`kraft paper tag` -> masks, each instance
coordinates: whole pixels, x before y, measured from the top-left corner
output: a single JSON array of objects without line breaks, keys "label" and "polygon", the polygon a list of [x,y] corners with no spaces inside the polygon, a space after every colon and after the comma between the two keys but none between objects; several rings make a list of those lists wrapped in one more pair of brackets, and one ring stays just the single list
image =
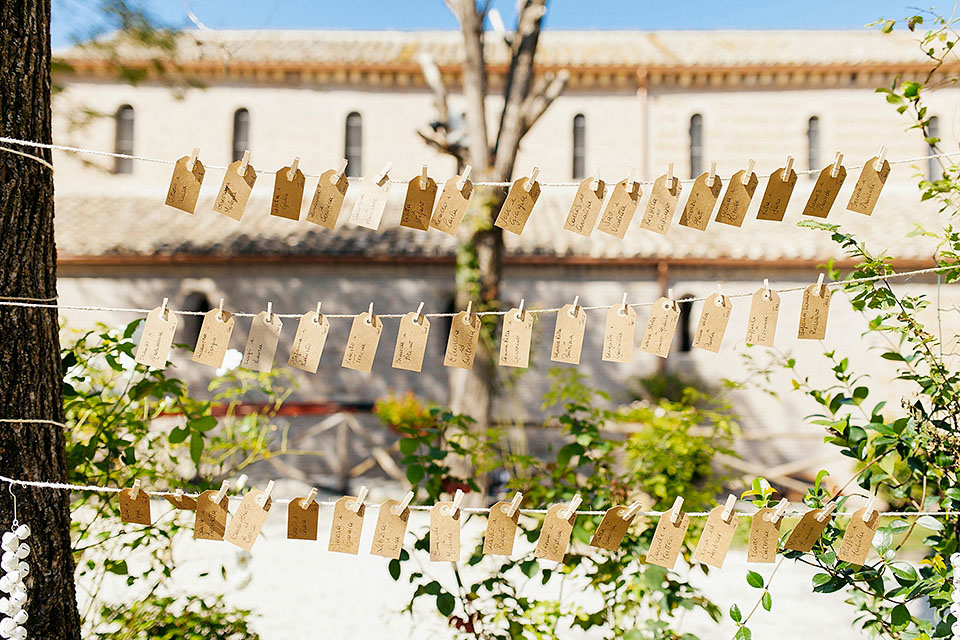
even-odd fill
[{"label": "kraft paper tag", "polygon": [[749,537],[747,557],[747,563],[772,563],[776,561],[780,528],[782,518],[774,522],[765,520],[764,516],[768,515],[772,518],[775,508],[763,508],[753,515]]},{"label": "kraft paper tag", "polygon": [[195,362],[218,368],[222,366],[236,320],[229,312],[214,309],[205,313],[192,359]]},{"label": "kraft paper tag", "polygon": [[534,181],[529,192],[524,189],[527,179],[526,177],[521,177],[513,183],[496,220],[495,225],[506,230],[519,235],[522,231],[529,217],[540,194],[540,182]]},{"label": "kraft paper tag", "polygon": [[318,317],[315,311],[306,312],[300,319],[288,361],[289,365],[298,369],[313,373],[317,372],[319,364],[329,331],[329,320],[322,314]]},{"label": "kraft paper tag", "polygon": [[480,318],[472,313],[468,321],[466,312],[460,312],[453,319],[444,358],[444,366],[466,369],[472,369],[478,341],[480,328]]},{"label": "kraft paper tag", "polygon": [[427,178],[426,188],[421,188],[421,179],[419,175],[409,181],[403,206],[400,222],[401,226],[426,231],[429,227],[434,203],[437,191],[437,183],[431,178]]},{"label": "kraft paper tag", "polygon": [[866,163],[861,172],[846,209],[867,215],[871,215],[876,205],[883,187],[890,173],[890,164],[885,160],[879,172],[874,168],[878,157],[873,157]]},{"label": "kraft paper tag", "polygon": [[750,313],[747,325],[746,340],[747,344],[754,344],[762,346],[773,346],[777,325],[780,303],[780,296],[774,291],[762,287],[753,294],[751,304]]},{"label": "kraft paper tag", "polygon": [[190,160],[190,156],[184,156],[176,162],[174,170],[165,200],[165,204],[174,208],[193,214],[196,206],[205,172],[204,166],[199,159],[195,160],[192,171],[187,168]]},{"label": "kraft paper tag", "polygon": [[389,178],[384,178],[380,184],[371,182],[362,184],[360,188],[360,192],[352,210],[349,222],[356,225],[374,230],[378,230],[388,200],[390,185]]},{"label": "kraft paper tag", "polygon": [[592,187],[593,178],[586,178],[581,182],[573,200],[563,228],[587,237],[591,235],[600,214],[606,190],[603,180],[598,180],[598,187],[595,191]]},{"label": "kraft paper tag", "polygon": [[294,172],[292,180],[288,179],[288,173],[292,167],[286,166],[276,172],[270,215],[299,221],[305,183],[305,175],[298,169]]},{"label": "kraft paper tag", "polygon": [[675,524],[671,522],[671,510],[660,516],[646,559],[647,563],[657,565],[669,569],[673,569],[676,563],[677,558],[681,550],[685,534],[690,524],[690,517],[683,511]]},{"label": "kraft paper tag", "polygon": [[715,353],[719,352],[732,309],[732,303],[729,297],[712,294],[704,303],[692,345],[699,348]]},{"label": "kraft paper tag", "polygon": [[579,364],[581,358],[582,346],[585,332],[586,312],[578,306],[576,310],[571,303],[563,306],[557,315],[551,355],[551,361],[571,364]]},{"label": "kraft paper tag", "polygon": [[678,204],[681,191],[681,185],[679,180],[675,178],[672,189],[667,187],[667,176],[663,175],[656,180],[652,188],[645,212],[641,221],[641,228],[656,232],[666,236],[674,213]]},{"label": "kraft paper tag", "polygon": [[306,496],[299,498],[295,498],[288,503],[287,516],[287,539],[317,540],[319,505],[315,500],[310,500],[306,509],[302,508],[301,502],[306,500]]},{"label": "kraft paper tag", "polygon": [[732,513],[729,522],[725,522],[722,518],[723,506],[717,506],[711,510],[692,558],[693,561],[703,563],[720,569],[728,552],[737,528],[739,519],[736,513]]},{"label": "kraft paper tag", "polygon": [[307,221],[332,230],[336,226],[348,188],[348,178],[342,174],[337,182],[331,182],[337,172],[331,169],[322,173],[320,177],[306,217]]},{"label": "kraft paper tag", "polygon": [[248,201],[257,176],[253,166],[248,164],[246,172],[242,175],[238,172],[242,162],[238,160],[230,164],[227,169],[219,191],[214,202],[213,211],[238,221],[241,219],[245,207]]},{"label": "kraft paper tag", "polygon": [[383,326],[381,321],[375,314],[371,316],[368,312],[363,312],[354,318],[341,363],[342,367],[368,373],[372,368],[376,352],[381,335]]},{"label": "kraft paper tag", "polygon": [[835,202],[847,174],[845,169],[841,164],[836,178],[832,177],[833,165],[831,164],[821,171],[803,211],[803,215],[826,218]]},{"label": "kraft paper tag", "polygon": [[453,562],[458,562],[460,558],[460,531],[462,510],[458,510],[455,515],[450,515],[452,502],[438,502],[430,509],[430,560],[434,562],[448,561]]},{"label": "kraft paper tag", "polygon": [[746,186],[741,182],[746,170],[740,170],[731,177],[717,213],[716,221],[735,226],[741,226],[758,184],[756,173],[752,172]]},{"label": "kraft paper tag", "polygon": [[499,358],[499,365],[512,367],[527,368],[529,363],[529,356],[533,326],[533,315],[526,311],[521,312],[518,308],[511,308],[504,317],[501,333],[501,338]]},{"label": "kraft paper tag", "polygon": [[162,497],[177,509],[195,511],[197,508],[197,500],[188,496],[180,494],[169,494]]},{"label": "kraft paper tag", "polygon": [[272,369],[275,355],[282,327],[282,321],[274,312],[268,321],[266,311],[261,311],[252,319],[251,326],[240,367],[267,373]]},{"label": "kraft paper tag", "polygon": [[627,180],[622,180],[616,184],[598,225],[598,230],[616,237],[623,239],[638,207],[642,193],[639,182],[633,183],[633,190],[627,191]]},{"label": "kraft paper tag", "polygon": [[411,312],[401,317],[392,365],[393,368],[417,372],[421,371],[430,328],[430,321],[424,316]]},{"label": "kraft paper tag", "polygon": [[119,501],[121,518],[122,522],[126,523],[146,525],[152,525],[151,519],[150,498],[148,494],[141,489],[138,493],[136,499],[132,499],[133,491],[130,487],[119,492]]},{"label": "kraft paper tag", "polygon": [[356,496],[343,496],[335,503],[328,546],[328,551],[358,555],[366,505],[361,505],[357,513],[349,508],[356,500]]},{"label": "kraft paper tag", "polygon": [[797,181],[797,174],[792,168],[786,181],[781,178],[786,168],[784,167],[774,172],[769,178],[759,207],[757,219],[763,220],[782,221],[790,198]]},{"label": "kraft paper tag", "polygon": [[135,361],[153,368],[161,369],[165,367],[168,359],[169,353],[178,323],[176,315],[168,309],[165,317],[161,307],[156,307],[148,313],[136,354]]},{"label": "kraft paper tag", "polygon": [[821,513],[822,509],[814,509],[804,514],[786,541],[785,546],[788,549],[805,552],[811,551],[813,547],[826,527],[832,519],[832,515],[825,518],[823,522],[817,521],[817,516]]},{"label": "kraft paper tag", "polygon": [[623,304],[611,306],[607,313],[602,353],[602,361],[628,363],[632,361],[635,336],[636,312],[633,307],[627,306],[625,310]]},{"label": "kraft paper tag", "polygon": [[410,513],[409,508],[405,509],[400,515],[393,514],[393,507],[400,504],[398,500],[390,499],[383,503],[380,508],[370,552],[373,555],[394,559],[399,559]]},{"label": "kraft paper tag", "polygon": [[512,554],[516,537],[520,512],[519,507],[511,518],[508,514],[511,502],[500,501],[491,507],[488,517],[487,525],[482,554],[487,555],[501,555],[508,556]]},{"label": "kraft paper tag", "polygon": [[263,526],[273,502],[269,498],[264,505],[260,506],[256,500],[264,493],[258,489],[252,489],[244,496],[236,513],[229,522],[224,539],[229,542],[247,551],[251,550]]},{"label": "kraft paper tag", "polygon": [[868,521],[864,522],[862,516],[865,508],[861,508],[854,513],[844,534],[837,556],[839,560],[860,566],[864,565],[875,534],[879,526],[879,511],[873,511]]},{"label": "kraft paper tag", "polygon": [[654,304],[641,341],[641,350],[666,359],[669,352],[680,315],[679,305],[665,297],[661,297]]},{"label": "kraft paper tag", "polygon": [[557,504],[549,508],[543,523],[535,552],[536,557],[555,562],[562,563],[566,552],[576,519],[576,513],[565,519],[559,515],[567,509],[567,504]]},{"label": "kraft paper tag", "polygon": [[706,184],[710,173],[706,172],[696,178],[687,201],[680,218],[680,225],[699,230],[705,231],[720,194],[722,187],[722,179],[715,174],[712,188]]},{"label": "kraft paper tag", "polygon": [[798,331],[798,338],[805,339],[823,340],[825,336],[831,293],[829,288],[825,285],[821,287],[821,292],[818,297],[815,292],[817,288],[817,284],[812,284],[804,290],[800,320]]},{"label": "kraft paper tag", "polygon": [[631,516],[628,520],[624,520],[622,516],[629,508],[624,506],[618,506],[610,509],[605,513],[590,543],[591,546],[611,551],[615,551],[619,546],[635,516]]},{"label": "kraft paper tag", "polygon": [[229,499],[225,496],[219,504],[213,501],[219,492],[215,490],[206,490],[198,496],[195,522],[194,539],[200,539],[222,541],[225,535],[228,512]]},{"label": "kraft paper tag", "polygon": [[474,189],[473,184],[470,180],[466,180],[462,189],[457,188],[460,177],[453,177],[447,180],[435,207],[430,223],[432,227],[450,235],[456,235],[467,208]]}]

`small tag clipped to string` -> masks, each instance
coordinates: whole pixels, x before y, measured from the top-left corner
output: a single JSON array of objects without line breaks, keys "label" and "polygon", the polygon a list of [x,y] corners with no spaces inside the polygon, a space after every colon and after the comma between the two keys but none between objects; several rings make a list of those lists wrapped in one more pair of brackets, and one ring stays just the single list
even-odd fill
[{"label": "small tag clipped to string", "polygon": [[783,513],[788,505],[788,501],[784,498],[776,508],[764,508],[757,511],[752,518],[747,551],[747,563],[772,563],[776,561],[780,528],[783,520]]},{"label": "small tag clipped to string", "polygon": [[252,320],[242,360],[240,366],[244,368],[264,372],[271,371],[282,328],[282,321],[276,314],[272,313],[272,303],[268,303],[268,310],[258,313]]},{"label": "small tag clipped to string", "polygon": [[416,312],[406,314],[400,320],[392,367],[398,369],[421,373],[430,327],[430,320],[422,314],[423,303],[421,302]]},{"label": "small tag clipped to string", "polygon": [[764,279],[764,286],[754,293],[751,300],[751,305],[746,334],[746,343],[770,347],[774,344],[780,304],[780,297],[777,292],[769,288],[768,281]]},{"label": "small tag clipped to string", "polygon": [[435,181],[427,176],[427,165],[423,165],[421,175],[413,178],[409,181],[402,210],[400,226],[426,231],[429,227],[437,192],[437,185]]},{"label": "small tag clipped to string", "polygon": [[577,515],[576,510],[583,501],[577,493],[569,505],[563,504],[557,504],[550,507],[545,517],[535,551],[535,556],[553,562],[562,563],[566,553]]},{"label": "small tag clipped to string", "polygon": [[847,206],[848,210],[871,216],[878,201],[882,189],[890,173],[890,166],[886,158],[887,149],[884,145],[878,155],[867,161],[861,172]]},{"label": "small tag clipped to string", "polygon": [[606,184],[597,178],[588,177],[581,182],[575,195],[563,227],[566,230],[588,237],[592,234],[601,210],[606,192]]},{"label": "small tag clipped to string", "polygon": [[146,525],[148,526],[152,524],[150,498],[146,492],[141,490],[140,479],[134,481],[133,487],[124,489],[119,492],[119,500],[121,520],[125,523]]},{"label": "small tag clipped to string", "polygon": [[716,162],[711,164],[711,172],[705,172],[696,178],[692,187],[687,201],[680,218],[680,225],[703,231],[705,230],[718,200],[722,187],[722,181],[716,173]]},{"label": "small tag clipped to string", "polygon": [[347,162],[344,159],[339,170],[328,170],[322,173],[320,177],[306,217],[307,221],[332,230],[336,226],[348,188],[348,180],[345,174]]},{"label": "small tag clipped to string", "polygon": [[824,168],[820,173],[802,213],[807,216],[826,218],[835,202],[847,174],[846,170],[842,165],[843,153],[837,152],[834,163]]},{"label": "small tag clipped to string", "polygon": [[804,291],[798,332],[798,339],[806,339],[823,340],[825,337],[831,294],[829,287],[823,285],[823,274],[819,275],[818,283],[809,285]]},{"label": "small tag clipped to string", "polygon": [[875,534],[879,526],[879,512],[873,508],[875,498],[871,497],[870,502],[866,507],[856,510],[851,518],[843,537],[837,556],[839,560],[858,566],[864,565]]},{"label": "small tag clipped to string", "polygon": [[602,351],[602,361],[628,363],[632,361],[635,337],[636,311],[626,303],[628,294],[624,293],[622,304],[611,306],[606,315],[606,320]]},{"label": "small tag clipped to string", "polygon": [[229,522],[224,539],[229,542],[247,551],[251,550],[268,516],[272,503],[270,497],[275,481],[270,481],[264,491],[253,488],[244,496],[236,513]]},{"label": "small tag clipped to string", "polygon": [[372,302],[368,311],[360,314],[354,318],[343,356],[341,366],[350,369],[363,372],[369,372],[372,368],[376,352],[383,329],[382,321],[373,312]]},{"label": "small tag clipped to string", "polygon": [[537,178],[539,174],[539,168],[535,167],[529,177],[521,177],[513,183],[504,202],[495,222],[495,226],[519,235],[522,231],[539,197],[541,189]]},{"label": "small tag clipped to string", "polygon": [[164,298],[161,306],[153,309],[148,313],[141,336],[135,358],[136,362],[158,369],[165,368],[178,323],[176,315],[167,308],[168,299]]},{"label": "small tag clipped to string", "polygon": [[330,327],[328,319],[320,313],[320,303],[318,303],[316,311],[307,312],[300,318],[297,331],[295,336],[288,361],[289,365],[298,369],[316,374]]},{"label": "small tag clipped to string", "polygon": [[226,528],[229,501],[226,494],[230,483],[224,480],[219,491],[213,490],[205,491],[198,496],[194,533],[194,539],[223,541]]},{"label": "small tag clipped to string", "polygon": [[740,227],[743,221],[758,184],[758,179],[753,170],[756,161],[750,159],[747,169],[739,171],[731,177],[717,213],[716,221],[734,226]]},{"label": "small tag clipped to string", "polygon": [[641,221],[641,228],[666,235],[677,207],[681,191],[680,181],[673,174],[673,166],[671,162],[668,173],[660,177],[654,182],[645,212]]},{"label": "small tag clipped to string", "polygon": [[472,301],[466,311],[457,313],[453,319],[444,358],[444,366],[466,369],[472,369],[477,348],[481,322],[477,315],[471,313]]},{"label": "small tag clipped to string", "polygon": [[299,220],[305,184],[305,176],[299,168],[300,157],[296,157],[291,165],[283,167],[276,172],[270,215],[293,220]]},{"label": "small tag clipped to string", "polygon": [[402,550],[403,540],[406,531],[410,513],[408,506],[414,495],[412,491],[407,494],[403,501],[392,499],[385,501],[380,507],[370,552],[373,555],[394,559],[398,559]]},{"label": "small tag clipped to string", "polygon": [[805,552],[811,551],[822,533],[831,520],[833,511],[836,507],[836,503],[830,502],[822,509],[814,509],[804,514],[786,541],[785,546],[788,549]]},{"label": "small tag clipped to string", "polygon": [[241,160],[235,161],[228,166],[222,184],[214,202],[213,210],[229,218],[239,221],[241,218],[255,183],[257,176],[253,166],[249,164],[250,151],[245,151]]},{"label": "small tag clipped to string", "polygon": [[782,221],[790,198],[797,181],[797,175],[793,168],[794,157],[789,156],[785,167],[778,169],[769,178],[759,207],[757,219],[761,220]]},{"label": "small tag clipped to string", "polygon": [[164,499],[176,508],[182,510],[186,510],[195,511],[197,508],[197,500],[184,494],[182,490],[178,489],[172,494],[164,494]]},{"label": "small tag clipped to string", "polygon": [[453,501],[436,503],[430,510],[430,560],[434,562],[458,562],[460,558],[460,537],[462,514],[460,507],[463,497],[463,491],[458,489]]},{"label": "small tag clipped to string", "polygon": [[316,501],[317,489],[313,487],[307,496],[300,498],[295,498],[288,503],[287,510],[287,539],[309,540],[313,541],[317,540],[318,528],[319,505]]},{"label": "small tag clipped to string", "polygon": [[235,318],[228,312],[223,310],[223,300],[221,299],[219,308],[211,310],[204,314],[200,331],[192,358],[194,362],[217,368],[221,368],[235,324]]},{"label": "small tag clipped to string", "polygon": [[732,309],[732,303],[729,297],[723,296],[718,286],[718,292],[710,296],[704,303],[692,345],[698,348],[715,353],[719,352]]},{"label": "small tag clipped to string", "polygon": [[517,492],[511,502],[500,501],[493,505],[489,512],[482,554],[487,555],[501,555],[508,556],[512,554],[517,532],[520,513],[519,509],[523,498],[522,493]]},{"label": "small tag clipped to string", "polygon": [[641,185],[634,179],[635,171],[631,168],[629,177],[617,183],[614,188],[600,219],[598,230],[621,239],[625,237],[626,233],[638,207],[642,193]]},{"label": "small tag clipped to string", "polygon": [[350,216],[349,222],[359,226],[374,230],[378,230],[388,200],[390,187],[389,171],[392,167],[392,163],[388,162],[377,177],[371,181],[362,183],[359,188],[359,193]]},{"label": "small tag clipped to string", "polygon": [[165,201],[166,205],[188,213],[194,214],[205,172],[204,166],[198,157],[199,149],[195,147],[191,155],[182,157],[176,162]]},{"label": "small tag clipped to string", "polygon": [[504,317],[502,326],[499,359],[499,365],[504,366],[522,368],[527,368],[529,364],[529,357],[533,327],[533,315],[523,309],[524,302],[522,299],[519,307],[510,309]]},{"label": "small tag clipped to string", "polygon": [[358,555],[365,511],[364,500],[367,494],[367,490],[365,486],[359,490],[358,496],[342,496],[335,504],[331,527],[328,550],[332,552],[344,553]]},{"label": "small tag clipped to string", "polygon": [[637,501],[629,506],[619,506],[611,508],[605,513],[590,542],[590,546],[607,550],[614,551],[618,548],[641,506],[641,502]]},{"label": "small tag clipped to string", "polygon": [[692,558],[693,561],[703,563],[718,568],[722,568],[724,560],[729,550],[738,525],[738,517],[734,509],[736,501],[735,496],[730,495],[725,506],[718,506],[711,510]]},{"label": "small tag clipped to string", "polygon": [[656,355],[662,358],[667,358],[680,316],[680,306],[670,297],[661,297],[653,305],[640,345],[642,351]]},{"label": "small tag clipped to string", "polygon": [[572,364],[580,364],[582,348],[585,332],[586,314],[579,304],[579,296],[577,296],[572,304],[564,305],[557,314],[555,329],[551,353],[551,361]]},{"label": "small tag clipped to string", "polygon": [[673,570],[682,547],[685,534],[690,524],[690,517],[682,511],[683,499],[678,497],[671,510],[662,514],[659,520],[645,562]]},{"label": "small tag clipped to string", "polygon": [[459,177],[455,176],[447,180],[434,209],[430,224],[434,228],[450,235],[456,235],[465,213],[474,190],[474,184],[468,179],[471,172],[471,166],[467,164]]}]

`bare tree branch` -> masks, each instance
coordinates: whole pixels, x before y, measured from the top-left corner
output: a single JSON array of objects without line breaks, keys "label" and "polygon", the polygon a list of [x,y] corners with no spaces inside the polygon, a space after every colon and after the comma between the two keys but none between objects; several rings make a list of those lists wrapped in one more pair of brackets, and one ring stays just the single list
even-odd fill
[{"label": "bare tree branch", "polygon": [[421,128],[416,130],[417,135],[427,144],[432,147],[445,154],[450,155],[457,159],[459,165],[466,162],[467,149],[458,144],[449,142],[446,137],[445,132],[437,131],[427,128]]},{"label": "bare tree branch", "polygon": [[523,120],[521,132],[521,138],[527,133],[553,102],[564,90],[569,77],[569,71],[561,70],[555,75],[544,79],[545,88],[541,91],[534,92],[525,100],[523,108]]}]

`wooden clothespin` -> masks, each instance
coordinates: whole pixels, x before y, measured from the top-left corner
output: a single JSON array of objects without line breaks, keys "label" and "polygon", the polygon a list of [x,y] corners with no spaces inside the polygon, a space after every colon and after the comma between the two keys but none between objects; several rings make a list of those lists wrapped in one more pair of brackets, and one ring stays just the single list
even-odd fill
[{"label": "wooden clothespin", "polygon": [[886,158],[887,152],[887,147],[882,145],[878,154],[877,160],[874,165],[875,171],[880,172],[882,169]]},{"label": "wooden clothespin", "polygon": [[221,504],[226,495],[230,485],[230,482],[227,480],[223,480],[220,488],[216,496],[214,496],[213,500],[217,505]]},{"label": "wooden clothespin", "polygon": [[455,518],[460,510],[460,506],[464,497],[464,493],[461,489],[457,489],[454,496],[452,503],[445,511],[444,515],[448,515]]},{"label": "wooden clothespin", "polygon": [[389,172],[392,168],[392,161],[388,161],[380,172],[375,180],[375,184],[379,186],[383,184],[386,179],[387,181]]},{"label": "wooden clothespin", "polygon": [[522,493],[518,491],[515,494],[509,506],[504,504],[505,512],[509,518],[513,518],[520,506],[522,501],[523,495]]},{"label": "wooden clothespin", "polygon": [[863,510],[862,519],[863,522],[868,522],[871,520],[874,510],[875,512],[876,495],[872,494]]},{"label": "wooden clothespin", "polygon": [[715,298],[715,302],[716,306],[720,307],[724,306],[724,298],[722,290],[722,285],[719,283],[717,283],[717,297]]},{"label": "wooden clothespin", "polygon": [[820,273],[818,277],[817,286],[815,293],[816,296],[821,296],[824,278],[824,274]]},{"label": "wooden clothespin", "polygon": [[428,164],[422,164],[421,172],[420,181],[419,185],[421,190],[426,190],[428,183]]},{"label": "wooden clothespin", "polygon": [[130,496],[131,500],[136,501],[139,495],[141,488],[141,482],[138,477],[134,482],[130,492]]},{"label": "wooden clothespin", "polygon": [[422,311],[424,306],[424,302],[422,300],[419,304],[415,314],[415,323],[419,325],[422,324],[423,317],[422,316]]},{"label": "wooden clothespin", "polygon": [[200,147],[194,147],[191,153],[186,167],[187,171],[191,171],[192,172],[199,155]]},{"label": "wooden clothespin", "polygon": [[365,320],[366,325],[370,325],[373,323],[374,313],[374,303],[370,302],[368,309],[368,316]]},{"label": "wooden clothespin", "polygon": [[315,487],[310,490],[307,497],[301,500],[299,505],[302,510],[307,510],[313,502],[319,490]]},{"label": "wooden clothespin", "polygon": [[573,302],[572,307],[567,313],[572,317],[576,317],[579,313],[580,309],[579,304],[579,295],[576,295]]},{"label": "wooden clothespin", "polygon": [[218,312],[216,318],[219,322],[223,320],[223,310],[224,300],[225,299],[221,298],[220,299],[218,307]]},{"label": "wooden clothespin", "polygon": [[558,513],[558,517],[564,520],[568,520],[575,515],[576,511],[582,503],[582,498],[579,494],[575,494],[567,508]]},{"label": "wooden clothespin", "polygon": [[409,491],[404,497],[399,504],[392,506],[392,513],[397,516],[401,515],[408,506],[414,497],[414,491]]},{"label": "wooden clothespin", "polygon": [[670,162],[669,164],[668,162],[667,180],[666,184],[668,189],[672,190],[675,186],[674,163]]},{"label": "wooden clothespin", "polygon": [[525,182],[523,186],[524,191],[529,192],[532,188],[533,184],[537,181],[540,171],[539,167],[535,166],[532,171],[529,178]]},{"label": "wooden clothespin", "polygon": [[298,169],[300,158],[298,155],[294,159],[286,175],[287,180],[292,182],[295,176]]},{"label": "wooden clothespin", "polygon": [[835,159],[830,174],[832,178],[838,178],[839,172],[844,155],[843,153],[838,151],[835,155]]},{"label": "wooden clothespin", "polygon": [[639,500],[635,500],[627,509],[627,510],[621,513],[621,518],[626,521],[628,521],[633,518],[636,514],[642,507],[642,502]]},{"label": "wooden clothespin", "polygon": [[764,520],[771,522],[776,523],[782,518],[786,510],[789,505],[789,501],[785,498],[780,500],[773,513],[768,513],[764,515]]},{"label": "wooden clothespin", "polygon": [[168,298],[164,297],[162,300],[161,309],[161,315],[165,321],[168,317]]},{"label": "wooden clothespin", "polygon": [[348,163],[348,159],[343,159],[339,167],[335,173],[330,177],[330,182],[335,185],[339,182],[345,172]]},{"label": "wooden clothespin", "polygon": [[621,308],[618,312],[620,316],[626,316],[628,308],[627,303],[627,296],[628,296],[627,292],[624,292],[622,298],[622,304]]},{"label": "wooden clothespin", "polygon": [[816,518],[819,522],[824,522],[837,507],[837,503],[833,501],[829,501],[827,505],[824,506],[820,514],[817,515]]},{"label": "wooden clothespin", "polygon": [[319,324],[321,316],[321,310],[322,302],[318,300],[317,304],[315,314],[313,321],[315,324]]},{"label": "wooden clothespin", "polygon": [[735,495],[730,494],[727,498],[722,512],[721,513],[721,518],[725,523],[729,523],[734,516],[735,518],[735,512],[734,510],[736,505],[737,499]]},{"label": "wooden clothespin", "polygon": [[599,189],[599,185],[600,181],[599,177],[600,173],[600,169],[599,167],[594,175],[590,185],[591,190],[595,192]]},{"label": "wooden clothespin", "polygon": [[468,302],[465,315],[462,320],[464,325],[470,325],[471,323],[472,304],[472,300]]},{"label": "wooden clothespin", "polygon": [[275,481],[270,480],[267,485],[262,494],[262,495],[257,498],[257,503],[262,509],[266,505],[270,498],[270,496],[275,485]]},{"label": "wooden clothespin", "polygon": [[[368,492],[366,485],[362,485],[359,490],[356,499],[352,503],[348,505],[348,508],[355,513],[359,513],[359,512],[363,505]],[[401,511],[402,514],[402,508]]]},{"label": "wooden clothespin", "polygon": [[711,162],[710,170],[706,182],[706,186],[713,188],[714,183],[716,178],[716,174],[717,162]]},{"label": "wooden clothespin", "polygon": [[457,190],[462,191],[466,185],[466,181],[467,181],[472,170],[472,166],[468,164],[464,168],[456,184]]},{"label": "wooden clothespin", "polygon": [[518,307],[518,311],[516,315],[516,319],[523,322],[524,316],[524,308],[525,300],[521,299]]},{"label": "wooden clothespin", "polygon": [[636,187],[636,168],[631,165],[628,169],[628,177],[626,181],[626,190],[631,193]]},{"label": "wooden clothespin", "polygon": [[765,277],[763,281],[763,286],[764,290],[763,297],[766,301],[771,299],[771,291],[769,285],[769,280]]},{"label": "wooden clothespin", "polygon": [[747,165],[746,169],[742,177],[741,181],[743,185],[748,185],[751,177],[753,173],[755,165],[755,159],[749,159]]},{"label": "wooden clothespin", "polygon": [[266,311],[266,322],[268,323],[272,322],[272,302],[268,300]]},{"label": "wooden clothespin", "polygon": [[677,524],[681,516],[682,512],[682,508],[684,501],[683,497],[677,496],[670,512],[670,522],[673,524]]},{"label": "wooden clothespin", "polygon": [[244,176],[246,173],[249,164],[250,156],[250,150],[245,150],[242,156],[241,163],[237,170],[239,175]]},{"label": "wooden clothespin", "polygon": [[794,161],[794,157],[788,155],[785,167],[781,175],[781,182],[788,182],[793,167]]}]

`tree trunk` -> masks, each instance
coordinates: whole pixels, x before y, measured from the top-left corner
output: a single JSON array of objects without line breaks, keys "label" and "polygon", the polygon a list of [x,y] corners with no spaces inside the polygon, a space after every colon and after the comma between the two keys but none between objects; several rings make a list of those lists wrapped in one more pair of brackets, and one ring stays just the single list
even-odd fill
[{"label": "tree trunk", "polygon": [[[53,175],[51,169],[29,158],[0,151],[0,297],[52,298],[56,296],[56,256],[53,221]],[[18,521],[30,525],[30,573],[25,580],[27,588],[28,637],[49,640],[80,638],[80,620],[76,602],[70,535],[70,496],[68,492],[15,486]],[[44,142],[51,142],[50,0],[4,0],[0,5],[0,135]],[[39,418],[63,422],[63,411],[57,310],[0,306],[0,418]],[[62,482],[67,479],[63,428],[30,422],[26,424],[0,424],[0,474],[11,478]],[[13,515],[13,500],[6,486],[0,490],[0,530],[9,530]],[[50,151],[22,149],[51,161]]]}]

